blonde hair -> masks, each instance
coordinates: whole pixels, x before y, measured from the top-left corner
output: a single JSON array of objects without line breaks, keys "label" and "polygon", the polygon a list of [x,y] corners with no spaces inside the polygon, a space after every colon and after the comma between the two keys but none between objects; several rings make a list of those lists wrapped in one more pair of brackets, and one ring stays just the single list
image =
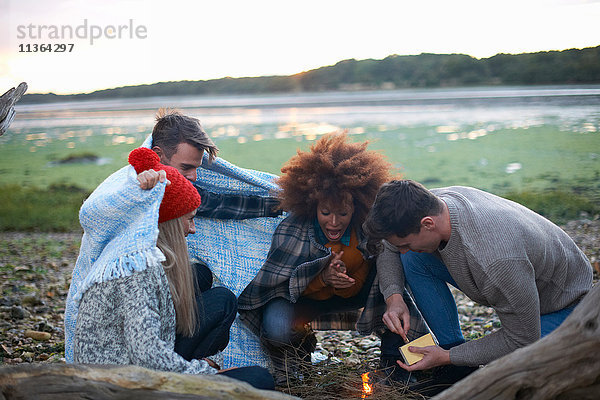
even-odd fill
[{"label": "blonde hair", "polygon": [[184,233],[184,218],[181,217],[163,222],[158,225],[159,231],[157,246],[167,258],[163,265],[168,281],[176,312],[176,321],[177,333],[187,336],[192,336],[195,332],[198,316],[199,309],[196,300],[196,280],[190,264],[189,259],[187,244]]}]

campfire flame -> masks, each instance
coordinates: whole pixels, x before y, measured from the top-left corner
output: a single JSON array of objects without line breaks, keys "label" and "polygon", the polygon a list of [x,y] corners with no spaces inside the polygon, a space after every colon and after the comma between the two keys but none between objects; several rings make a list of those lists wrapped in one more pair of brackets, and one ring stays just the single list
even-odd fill
[{"label": "campfire flame", "polygon": [[366,373],[361,374],[363,387],[362,399],[364,399],[370,395],[371,395],[373,391],[372,387],[370,383],[370,377],[368,372]]}]

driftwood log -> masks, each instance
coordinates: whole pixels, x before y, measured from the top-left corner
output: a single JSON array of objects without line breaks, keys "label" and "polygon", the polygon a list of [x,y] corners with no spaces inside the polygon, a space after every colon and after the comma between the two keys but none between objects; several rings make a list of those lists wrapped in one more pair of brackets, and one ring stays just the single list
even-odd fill
[{"label": "driftwood log", "polygon": [[27,89],[27,85],[24,81],[18,85],[18,88],[11,88],[0,97],[0,136],[2,136],[7,130],[9,126],[15,118],[14,104],[20,99]]},{"label": "driftwood log", "polygon": [[600,285],[596,284],[560,327],[551,334],[529,346],[520,349],[504,357],[493,362],[436,396],[434,400],[516,399],[562,399],[593,400],[600,399]]},{"label": "driftwood log", "polygon": [[248,384],[225,376],[207,375],[192,375],[155,371],[135,366],[96,366],[72,364],[22,364],[14,366],[0,368],[0,400],[27,399],[45,400],[68,399],[120,399],[142,400],[167,399],[240,399],[257,400],[261,399],[286,400],[298,398],[274,391],[257,390]]}]

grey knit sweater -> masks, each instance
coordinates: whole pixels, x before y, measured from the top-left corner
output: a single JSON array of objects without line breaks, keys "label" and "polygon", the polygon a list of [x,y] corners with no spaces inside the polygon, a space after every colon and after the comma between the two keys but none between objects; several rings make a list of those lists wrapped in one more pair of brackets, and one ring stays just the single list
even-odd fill
[{"label": "grey knit sweater", "polygon": [[[474,366],[488,363],[540,338],[540,315],[558,311],[576,302],[588,292],[592,284],[592,268],[588,259],[565,232],[553,223],[532,211],[516,203],[474,188],[462,187],[451,187],[430,190],[448,205],[452,230],[448,243],[437,253],[462,291],[473,300],[483,305],[493,307],[499,316],[502,325],[501,329],[478,340],[471,341],[450,349],[450,356],[452,364]],[[402,276],[396,286],[401,287],[404,283]],[[383,295],[389,295],[391,290],[382,289]]]},{"label": "grey knit sweater", "polygon": [[78,363],[136,365],[151,369],[194,374],[213,374],[217,372],[203,360],[186,361],[174,351],[176,324],[175,311],[167,279],[161,265],[149,266],[143,271],[139,271],[130,276],[96,284],[89,288],[83,296],[78,314],[74,340],[74,361]]}]

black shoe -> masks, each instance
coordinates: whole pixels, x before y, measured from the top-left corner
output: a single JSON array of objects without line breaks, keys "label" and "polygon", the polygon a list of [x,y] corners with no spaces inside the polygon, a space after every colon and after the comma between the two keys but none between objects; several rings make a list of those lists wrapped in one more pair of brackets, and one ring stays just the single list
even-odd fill
[{"label": "black shoe", "polygon": [[478,367],[459,366],[451,365],[446,365],[444,366],[434,368],[430,377],[421,379],[416,383],[409,384],[409,390],[428,397],[435,396],[478,369]]},{"label": "black shoe", "polygon": [[405,370],[397,364],[398,357],[395,356],[381,355],[380,358],[378,374],[382,380],[380,382],[390,386],[394,384],[399,384],[406,385],[417,382],[416,374]]}]

